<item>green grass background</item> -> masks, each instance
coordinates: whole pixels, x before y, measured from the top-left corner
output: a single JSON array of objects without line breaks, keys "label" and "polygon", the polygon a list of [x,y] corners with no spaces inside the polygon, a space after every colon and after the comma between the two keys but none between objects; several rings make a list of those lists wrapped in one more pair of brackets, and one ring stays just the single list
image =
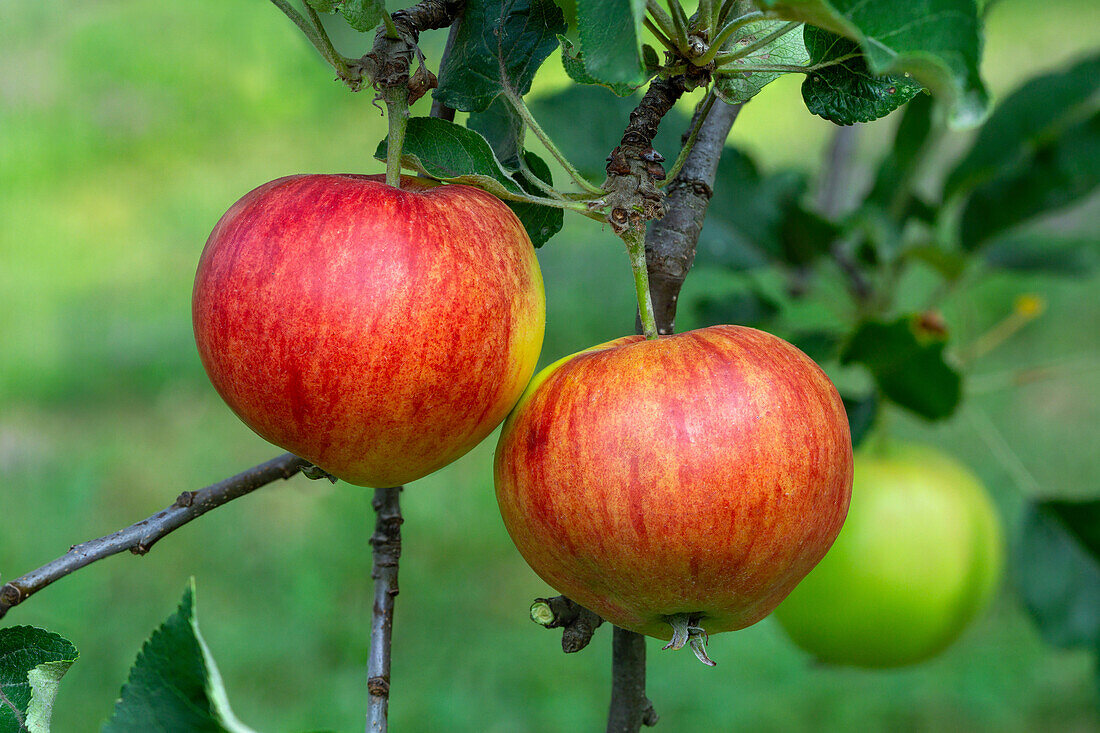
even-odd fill
[{"label": "green grass background", "polygon": [[[232,201],[263,181],[299,171],[381,171],[371,156],[385,126],[368,93],[348,94],[289,22],[264,0],[7,3],[0,13],[0,575],[5,581],[56,556],[73,543],[104,534],[164,507],[183,489],[196,489],[277,453],[238,422],[210,388],[195,354],[189,316],[193,269],[210,228]],[[197,576],[199,617],[239,717],[261,731],[360,730],[365,708],[365,664],[370,608],[369,491],[297,478],[239,500],[164,540],[147,557],[112,557],[61,581],[10,614],[4,623],[44,626],[73,639],[82,656],[64,680],[55,715],[56,731],[94,731],[107,716],[143,639],[174,609],[188,576]],[[561,655],[557,637],[526,620],[528,601],[551,591],[526,568],[506,536],[492,499],[492,439],[453,465],[409,487],[394,647],[392,719],[396,731],[565,731],[602,729],[609,681],[610,633],[602,631],[589,649],[572,656]],[[1086,731],[1100,728],[1093,655],[1047,648],[1024,615],[1008,583],[992,608],[944,656],[912,668],[884,673],[816,667],[769,621],[712,639],[713,670],[650,641],[649,690],[667,731]],[[937,427],[894,417],[893,431],[948,447],[985,479],[1011,526],[1024,493],[1096,495],[1100,462],[1100,278],[986,277],[952,297],[944,309],[957,341],[965,345],[1009,313],[1019,292],[1039,293],[1049,302],[1043,319],[968,368],[974,391],[957,417]],[[633,307],[627,261],[616,238],[586,220],[572,221],[540,254],[549,293],[545,361],[631,330]],[[1032,74],[1053,68],[1097,43],[1100,6],[1088,0],[1004,1],[990,15],[984,74],[997,98]],[[832,126],[804,111],[795,78],[774,83],[744,110],[731,137],[771,169],[787,165],[816,170]],[[859,158],[870,166],[896,120],[868,125]],[[551,58],[536,82],[535,96],[566,85],[559,63]],[[1008,389],[1013,369],[1052,366],[1044,379]],[[701,272],[688,283],[685,301],[725,281]],[[361,54],[365,40],[335,26],[338,47]],[[426,45],[437,60],[440,34],[428,34]]]}]

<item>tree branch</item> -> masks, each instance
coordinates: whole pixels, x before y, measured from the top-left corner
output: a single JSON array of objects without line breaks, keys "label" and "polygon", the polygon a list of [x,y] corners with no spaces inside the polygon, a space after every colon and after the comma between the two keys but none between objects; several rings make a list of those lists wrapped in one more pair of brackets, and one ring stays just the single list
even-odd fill
[{"label": "tree branch", "polygon": [[388,706],[390,685],[391,647],[395,597],[399,594],[398,574],[401,545],[400,527],[403,522],[399,500],[402,487],[376,489],[372,504],[376,514],[375,530],[370,539],[373,555],[374,600],[371,629],[371,638],[368,665],[368,685],[369,699],[366,731],[370,733],[386,733],[388,726]]},{"label": "tree branch", "polygon": [[109,535],[72,546],[68,552],[57,559],[6,584],[0,590],[0,619],[11,608],[23,602],[30,596],[70,573],[103,558],[128,550],[137,555],[145,555],[156,542],[168,534],[213,509],[279,479],[289,479],[311,463],[288,453],[195,492],[188,491],[182,492],[171,506],[144,520]]},{"label": "tree branch", "polygon": [[[694,145],[679,173],[668,185],[667,214],[650,228],[646,241],[646,253],[652,298],[659,334],[673,333],[678,298],[681,287],[694,261],[696,247],[712,193],[712,188],[724,144],[741,106],[723,104],[715,105],[701,125]],[[704,107],[700,105],[694,114],[699,115]]]},{"label": "tree branch", "polygon": [[664,170],[660,163],[666,158],[651,147],[661,120],[670,111],[676,102],[691,87],[686,76],[679,75],[664,79],[655,79],[631,115],[619,145],[611,151],[606,168],[607,178],[603,186],[608,213],[608,221],[617,233],[642,226],[647,221],[660,218],[665,214],[664,196],[655,183],[664,178]]},{"label": "tree branch", "polygon": [[646,658],[645,636],[614,626],[612,671],[613,675],[612,694],[606,733],[637,733],[642,726],[653,727],[658,721],[658,716],[645,692],[646,674]]},{"label": "tree branch", "polygon": [[[371,51],[359,60],[359,68],[369,77],[377,89],[405,87],[409,90],[409,104],[415,102],[429,90],[437,86],[437,79],[424,65],[423,55],[418,48],[419,35],[422,31],[450,26],[463,8],[464,0],[422,0],[414,6],[396,11],[391,16],[399,37],[393,39],[384,27],[378,31]],[[414,54],[419,61],[416,73],[410,74]]]},{"label": "tree branch", "polygon": [[590,642],[596,630],[604,621],[600,616],[564,596],[558,596],[551,598],[538,598],[532,603],[530,614],[533,621],[547,628],[563,628],[562,647],[564,653],[575,653],[586,647]]}]

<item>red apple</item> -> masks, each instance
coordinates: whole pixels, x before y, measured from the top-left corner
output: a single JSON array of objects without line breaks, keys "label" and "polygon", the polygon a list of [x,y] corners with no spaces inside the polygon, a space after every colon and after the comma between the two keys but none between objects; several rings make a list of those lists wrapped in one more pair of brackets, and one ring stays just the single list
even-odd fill
[{"label": "red apple", "polygon": [[545,306],[540,270],[527,233],[510,209],[496,198],[476,188],[404,178],[400,189],[385,185],[383,176],[299,175],[272,181],[243,196],[217,223],[200,258],[193,294],[193,326],[202,362],[215,388],[242,420],[259,435],[350,483],[374,487],[398,485],[420,478],[463,455],[491,432],[516,402],[534,370],[543,337]]},{"label": "red apple", "polygon": [[622,338],[573,355],[546,368],[532,382],[504,426],[497,449],[495,467],[497,498],[507,530],[529,565],[555,589],[618,626],[668,640],[674,618],[689,618],[708,633],[740,629],[765,617],[823,557],[839,531],[847,511],[852,479],[852,451],[845,409],[833,384],[815,363],[788,342],[761,331],[739,326],[715,326],[647,342],[639,336]]}]

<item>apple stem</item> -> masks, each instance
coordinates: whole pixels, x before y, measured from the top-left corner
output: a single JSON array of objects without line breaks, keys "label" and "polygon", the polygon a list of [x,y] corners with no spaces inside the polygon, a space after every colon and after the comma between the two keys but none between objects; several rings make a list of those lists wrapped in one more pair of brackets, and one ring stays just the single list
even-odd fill
[{"label": "apple stem", "polygon": [[672,640],[662,650],[678,650],[688,644],[699,660],[708,666],[716,666],[716,663],[707,656],[705,648],[709,640],[709,636],[701,624],[701,614],[690,614],[680,613],[669,616],[667,620],[673,630]]},{"label": "apple stem", "polygon": [[380,92],[387,109],[388,134],[387,153],[386,184],[395,187],[400,187],[401,158],[409,114],[408,106],[409,93],[407,86],[383,87]]},{"label": "apple stem", "polygon": [[632,226],[625,229],[620,235],[626,245],[634,275],[639,317],[645,337],[650,340],[658,338],[658,331],[656,323],[650,290],[645,249],[645,228],[636,228]]}]

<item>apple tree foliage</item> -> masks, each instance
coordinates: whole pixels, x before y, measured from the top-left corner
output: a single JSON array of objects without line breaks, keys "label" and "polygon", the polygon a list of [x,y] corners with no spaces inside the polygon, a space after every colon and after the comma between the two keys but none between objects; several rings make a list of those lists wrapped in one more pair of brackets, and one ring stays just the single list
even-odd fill
[{"label": "apple tree foliage", "polygon": [[[467,0],[438,78],[435,100],[464,114],[460,123],[428,117],[410,119],[401,153],[402,166],[437,180],[479,186],[506,200],[526,227],[535,246],[545,246],[562,227],[565,210],[592,215],[583,195],[556,195],[554,176],[596,180],[648,82],[685,73],[685,57],[711,69],[707,85],[721,104],[743,104],[783,73],[803,74],[801,94],[809,112],[843,126],[875,120],[900,109],[895,137],[866,185],[852,184],[828,165],[816,182],[797,169],[765,172],[748,154],[729,146],[723,151],[695,263],[743,283],[737,291],[696,297],[681,308],[699,323],[744,323],[779,333],[822,363],[863,373],[862,388],[846,388],[845,401],[856,442],[869,432],[884,404],[893,404],[930,421],[953,415],[965,393],[964,372],[946,325],[933,308],[908,308],[896,298],[898,282],[912,269],[933,273],[944,293],[984,271],[1007,270],[1074,276],[1100,266],[1100,245],[1095,227],[1067,227],[1055,216],[1091,198],[1100,184],[1100,54],[1027,82],[993,109],[979,73],[982,5],[978,0],[703,0],[692,16],[678,4],[627,0]],[[1032,500],[1015,543],[1014,579],[1042,634],[1054,645],[1100,648],[1100,501]],[[179,607],[142,648],[105,731],[146,731],[155,719],[163,730],[248,731],[230,711],[211,653],[198,631],[191,587]],[[50,632],[19,626],[0,629],[0,730],[47,731],[57,685],[78,654],[72,644]],[[381,0],[305,0],[309,10],[368,34],[377,30],[386,12]],[[846,300],[849,317],[809,326],[792,316],[815,286]],[[525,101],[537,71],[552,55],[575,83],[554,96]],[[672,160],[689,120],[675,109],[662,122],[654,146]],[[967,152],[943,171],[928,169],[961,128],[979,127]],[[535,138],[558,160],[555,167],[529,147]],[[787,288],[764,287],[765,275],[786,283]],[[389,147],[383,139],[375,155],[384,160]],[[711,45],[693,46],[693,37],[706,37]]]}]

